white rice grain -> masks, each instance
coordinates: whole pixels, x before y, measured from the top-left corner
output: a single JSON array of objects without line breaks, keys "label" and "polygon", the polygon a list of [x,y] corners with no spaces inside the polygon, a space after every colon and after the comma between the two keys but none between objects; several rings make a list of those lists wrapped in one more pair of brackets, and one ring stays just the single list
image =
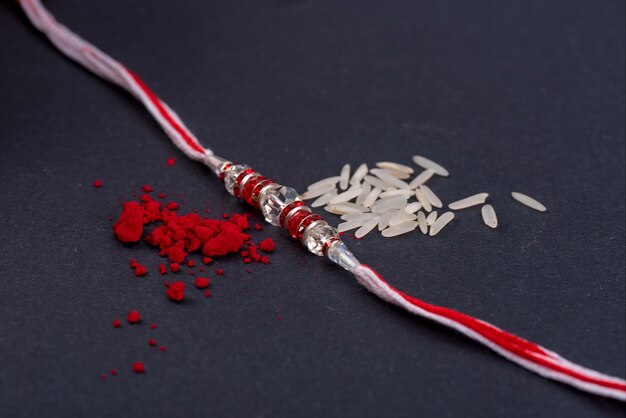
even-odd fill
[{"label": "white rice grain", "polygon": [[361,226],[355,233],[355,238],[361,239],[359,238],[361,238],[367,234],[375,228],[379,221],[379,217],[374,217]]},{"label": "white rice grain", "polygon": [[345,190],[348,186],[349,182],[350,170],[350,164],[345,164],[342,169],[340,175],[340,188],[341,190]]},{"label": "white rice grain", "polygon": [[361,188],[359,187],[354,187],[354,186],[348,190],[344,192],[339,194],[331,199],[328,203],[332,205],[347,202],[358,196],[361,192]]},{"label": "white rice grain", "polygon": [[381,189],[376,187],[375,186],[370,192],[363,202],[362,205],[363,206],[367,208],[367,207],[371,207],[378,198],[381,193]]},{"label": "white rice grain", "polygon": [[424,157],[419,155],[413,156],[413,161],[418,165],[425,169],[432,169],[436,174],[440,176],[446,177],[450,174],[446,169],[437,163]]},{"label": "white rice grain", "polygon": [[333,176],[318,181],[312,184],[307,187],[307,190],[311,190],[316,189],[322,186],[329,184],[335,185],[337,183],[341,180],[341,176]]},{"label": "white rice grain", "polygon": [[369,194],[371,190],[371,185],[368,183],[363,183],[361,187],[362,187],[361,193],[360,193],[355,202],[356,204],[361,205],[365,199]]},{"label": "white rice grain", "polygon": [[435,171],[431,169],[427,169],[423,171],[412,180],[409,184],[409,185],[411,189],[415,189],[420,186],[426,183],[435,173]]},{"label": "white rice grain", "polygon": [[428,227],[425,214],[421,211],[420,210],[417,214],[417,219],[420,229],[423,234],[427,234],[428,232]]},{"label": "white rice grain", "polygon": [[364,181],[369,183],[371,186],[376,187],[382,190],[388,190],[393,188],[393,186],[383,181],[376,177],[368,175],[364,175]]},{"label": "white rice grain", "polygon": [[429,233],[430,236],[434,236],[438,234],[449,222],[453,220],[455,216],[453,212],[446,212],[438,218],[430,228]]},{"label": "white rice grain", "polygon": [[359,166],[350,179],[349,184],[352,185],[360,183],[363,178],[368,172],[368,166],[364,163]]},{"label": "white rice grain", "polygon": [[382,233],[382,237],[392,237],[407,233],[414,230],[418,226],[418,222],[414,221],[410,221],[385,229]]},{"label": "white rice grain", "polygon": [[481,209],[481,212],[484,223],[488,226],[492,228],[496,228],[498,225],[498,220],[494,209],[491,205],[487,204],[488,205],[484,205]]},{"label": "white rice grain", "polygon": [[426,222],[427,226],[430,226],[434,224],[436,220],[438,215],[437,211],[432,211],[426,218]]},{"label": "white rice grain", "polygon": [[411,174],[415,171],[411,167],[397,163],[393,162],[383,161],[384,162],[380,162],[376,163],[376,166],[380,168],[385,169],[392,171],[395,171],[408,174]]},{"label": "white rice grain", "polygon": [[453,210],[458,210],[468,208],[477,205],[485,203],[486,200],[489,195],[488,193],[479,193],[456,201],[449,204],[448,207]]},{"label": "white rice grain", "polygon": [[353,229],[361,227],[364,223],[368,222],[368,220],[353,220],[351,221],[343,222],[338,225],[337,230],[339,232],[344,232]]},{"label": "white rice grain", "polygon": [[531,208],[544,213],[547,209],[545,206],[533,198],[521,193],[517,192],[512,192],[511,194],[514,199],[523,204]]},{"label": "white rice grain", "polygon": [[419,187],[415,192],[416,197],[418,201],[422,206],[423,209],[427,212],[431,212],[432,210],[432,206],[431,204],[425,196],[423,192]]},{"label": "white rice grain", "polygon": [[381,170],[374,173],[377,177],[385,183],[386,183],[394,187],[396,187],[402,189],[410,189],[409,185],[405,182],[392,176],[387,173],[383,172],[383,170]]},{"label": "white rice grain", "polygon": [[318,207],[323,206],[329,203],[329,202],[333,197],[337,196],[337,191],[336,189],[323,195],[316,200],[311,204],[311,207]]},{"label": "white rice grain", "polygon": [[389,190],[381,193],[379,197],[382,198],[396,196],[400,195],[409,197],[407,196],[413,195],[414,192],[412,190],[400,189],[396,189],[394,190]]},{"label": "white rice grain", "polygon": [[379,231],[381,231],[388,227],[389,221],[392,217],[396,215],[399,211],[391,211],[381,215],[380,218],[378,226]]},{"label": "white rice grain", "polygon": [[351,221],[362,220],[366,221],[370,219],[375,216],[375,214],[369,213],[351,213],[340,216],[342,217],[340,218],[345,221]]},{"label": "white rice grain", "polygon": [[341,215],[352,213],[363,213],[363,208],[359,206],[353,204],[347,203],[339,203],[341,204],[331,205],[325,206],[324,209],[329,212],[334,214]]},{"label": "white rice grain", "polygon": [[421,209],[422,207],[420,203],[418,202],[412,202],[405,207],[404,210],[407,213],[414,213]]},{"label": "white rice grain", "polygon": [[417,215],[413,214],[406,213],[405,211],[399,211],[399,213],[390,218],[389,223],[389,227],[393,227],[398,225],[409,221],[413,221],[417,219]]},{"label": "white rice grain", "polygon": [[419,187],[422,191],[427,200],[430,202],[433,207],[442,208],[443,205],[441,201],[437,195],[427,186],[423,185]]},{"label": "white rice grain", "polygon": [[335,184],[327,183],[316,188],[307,190],[308,191],[304,193],[299,197],[303,200],[309,200],[318,197],[334,190],[335,190]]}]

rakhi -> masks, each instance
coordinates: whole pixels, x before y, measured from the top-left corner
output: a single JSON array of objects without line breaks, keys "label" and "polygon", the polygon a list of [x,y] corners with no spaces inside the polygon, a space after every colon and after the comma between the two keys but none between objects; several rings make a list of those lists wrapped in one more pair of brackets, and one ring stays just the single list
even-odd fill
[{"label": "rakhi", "polygon": [[278,184],[245,165],[237,164],[216,155],[209,149],[203,146],[169,106],[156,96],[137,75],[115,60],[78,36],[56,21],[38,0],[20,0],[19,3],[34,26],[46,35],[53,44],[66,55],[102,78],[126,90],[142,103],[178,148],[190,158],[208,166],[218,178],[224,182],[226,190],[232,195],[261,210],[265,220],[273,225],[285,228],[293,238],[299,240],[309,251],[318,256],[323,256],[353,274],[358,282],[374,294],[385,301],[398,306],[415,315],[426,318],[453,329],[486,346],[507,359],[544,377],[564,383],[590,393],[626,401],[626,381],[620,378],[609,376],[571,362],[551,351],[481,320],[454,310],[430,304],[408,295],[390,285],[385,279],[370,267],[359,262],[340,238],[336,230],[304,204],[294,189]]}]

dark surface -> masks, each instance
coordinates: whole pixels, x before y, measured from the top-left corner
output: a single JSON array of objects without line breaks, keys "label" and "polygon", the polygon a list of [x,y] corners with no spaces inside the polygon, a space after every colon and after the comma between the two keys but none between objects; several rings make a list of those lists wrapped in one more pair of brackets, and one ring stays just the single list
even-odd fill
[{"label": "dark surface", "polygon": [[[417,152],[442,162],[453,173],[449,179],[435,179],[432,185],[446,202],[480,191],[490,192],[502,226],[494,232],[481,223],[479,209],[466,211],[434,240],[416,233],[388,241],[375,234],[360,242],[347,241],[358,257],[379,269],[397,287],[430,302],[452,307],[489,321],[554,350],[576,362],[617,376],[625,376],[624,1],[287,1],[89,1],[46,1],[61,21],[139,73],[181,116],[202,141],[220,154],[247,163],[279,181],[302,190],[313,181],[337,173],[344,162],[408,161]],[[166,300],[161,278],[156,274],[157,254],[143,243],[126,249],[113,238],[108,220],[145,182],[166,193],[184,192],[185,210],[210,208],[214,215],[244,210],[203,167],[182,157],[138,103],[65,59],[30,26],[11,0],[0,2],[0,217],[2,282],[0,297],[0,408],[2,416],[210,416],[285,417],[308,416],[431,416],[584,417],[624,415],[624,404],[585,394],[529,373],[451,331],[405,314],[370,295],[347,273],[307,253],[281,230],[269,227],[254,236],[275,238],[278,248],[270,266],[254,266],[250,276],[237,256],[218,262],[228,273],[214,280],[212,300],[191,289],[188,300],[177,306]],[[524,191],[544,202],[551,210],[543,215],[513,202],[508,195],[511,190]],[[132,309],[139,309],[146,320],[141,326],[113,329],[110,321]],[[151,270],[146,278],[135,278],[127,264],[135,256]],[[129,368],[136,359],[146,362],[147,374],[135,376]],[[147,347],[149,335],[168,346],[167,354]],[[121,374],[104,382],[97,377],[115,366]],[[169,155],[179,157],[175,168],[164,166]],[[105,187],[96,191],[90,183],[101,177]],[[156,322],[160,328],[149,332],[147,323]]]}]

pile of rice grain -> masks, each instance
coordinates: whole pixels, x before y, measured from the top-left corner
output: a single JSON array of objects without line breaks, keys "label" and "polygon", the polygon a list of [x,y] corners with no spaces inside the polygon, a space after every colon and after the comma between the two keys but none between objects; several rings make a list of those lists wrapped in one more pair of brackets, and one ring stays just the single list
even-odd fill
[{"label": "pile of rice grain", "polygon": [[[450,173],[443,166],[423,156],[415,155],[412,160],[421,170],[417,175],[412,167],[397,163],[385,161],[376,163],[376,168],[369,169],[364,162],[351,174],[350,164],[345,164],[338,175],[320,180],[310,185],[305,193],[300,196],[304,200],[315,200],[309,205],[314,208],[323,206],[326,211],[339,215],[344,222],[339,224],[337,228],[340,233],[355,229],[355,238],[361,238],[376,228],[386,237],[392,237],[407,233],[419,228],[423,235],[435,236],[456,217],[453,212],[482,204],[481,212],[484,223],[494,229],[499,225],[496,213],[492,205],[486,203],[489,193],[478,193],[448,204],[449,211],[443,212],[444,204],[434,191],[426,184],[433,176],[448,177]],[[512,192],[512,197],[521,203],[538,211],[545,212],[546,207],[534,199],[519,192]],[[439,214],[438,209],[442,209],[443,214]]]}]

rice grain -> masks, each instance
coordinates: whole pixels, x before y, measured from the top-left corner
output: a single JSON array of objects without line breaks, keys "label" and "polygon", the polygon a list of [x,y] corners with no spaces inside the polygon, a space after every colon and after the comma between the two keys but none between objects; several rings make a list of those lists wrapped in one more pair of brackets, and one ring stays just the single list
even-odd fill
[{"label": "rice grain", "polygon": [[382,231],[382,237],[392,237],[406,233],[414,230],[418,226],[418,222],[414,221],[409,221],[386,229]]},{"label": "rice grain", "polygon": [[481,209],[481,212],[484,223],[488,226],[492,228],[496,228],[498,225],[498,220],[494,209],[491,205],[487,204],[488,205],[484,205]]},{"label": "rice grain", "polygon": [[375,228],[379,221],[379,217],[374,217],[361,226],[355,233],[355,237],[359,239],[366,235],[367,234],[372,230]]},{"label": "rice grain", "polygon": [[345,164],[342,169],[340,175],[340,188],[341,190],[345,190],[348,186],[349,182],[350,170],[350,166],[349,164]]},{"label": "rice grain", "polygon": [[524,194],[517,192],[512,192],[511,194],[514,199],[523,204],[531,208],[544,213],[547,209],[545,206],[533,198]]},{"label": "rice grain", "polygon": [[456,210],[464,209],[470,207],[481,204],[485,203],[486,200],[489,195],[488,193],[480,193],[461,199],[451,203],[448,205],[449,209]]},{"label": "rice grain", "polygon": [[441,201],[437,195],[427,186],[423,185],[419,187],[422,191],[427,200],[430,202],[433,207],[442,208],[443,205]]},{"label": "rice grain", "polygon": [[446,212],[438,218],[430,228],[429,233],[430,236],[434,236],[438,234],[449,222],[453,220],[455,216],[453,212]]}]

